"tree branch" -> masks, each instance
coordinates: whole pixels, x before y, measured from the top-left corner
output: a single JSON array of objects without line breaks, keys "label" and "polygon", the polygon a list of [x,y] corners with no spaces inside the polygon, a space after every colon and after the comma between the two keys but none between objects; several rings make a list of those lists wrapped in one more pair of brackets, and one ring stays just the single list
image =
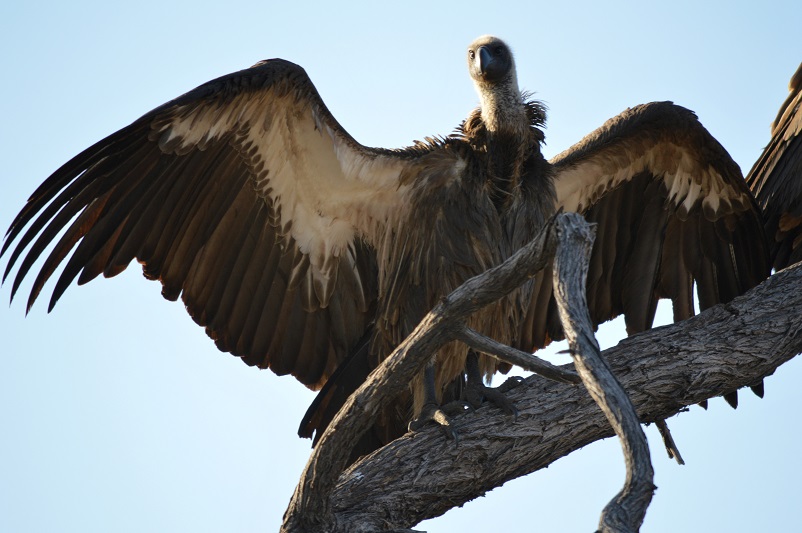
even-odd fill
[{"label": "tree branch", "polygon": [[599,406],[621,442],[626,466],[626,477],[624,487],[603,510],[600,522],[600,532],[605,533],[633,533],[639,530],[656,487],[653,482],[654,474],[647,440],[632,402],[601,355],[588,308],[585,289],[588,270],[594,239],[595,230],[586,224],[566,230],[564,226],[557,226],[559,242],[555,257],[554,278],[554,294],[568,345],[578,373],[591,396]]},{"label": "tree branch", "polygon": [[573,384],[581,383],[580,377],[573,370],[553,365],[545,360],[496,341],[471,329],[466,326],[460,329],[457,333],[456,339],[461,341],[475,350],[494,356],[502,360],[555,381]]},{"label": "tree branch", "polygon": [[[409,434],[357,462],[343,473],[331,497],[331,510],[340,529],[355,532],[408,528],[423,520],[436,517],[512,479],[531,473],[590,443],[613,435],[613,430],[585,390],[532,376],[508,395],[521,411],[515,424],[492,408],[483,408],[455,419],[461,438],[459,448],[445,439],[436,427]],[[641,422],[652,422],[672,416],[688,405],[755,383],[802,350],[802,290],[802,267],[780,272],[732,303],[715,307],[684,322],[657,328],[628,338],[602,354],[636,406]]]},{"label": "tree branch", "polygon": [[506,295],[541,270],[551,261],[556,244],[553,228],[556,220],[580,216],[575,214],[558,214],[545,225],[534,240],[500,265],[468,280],[430,311],[415,329],[348,399],[320,439],[307,464],[284,517],[282,532],[327,532],[339,527],[330,507],[330,496],[340,475],[347,465],[348,456],[360,437],[371,425],[380,409],[400,393],[440,347],[456,338],[467,317],[480,308]]}]

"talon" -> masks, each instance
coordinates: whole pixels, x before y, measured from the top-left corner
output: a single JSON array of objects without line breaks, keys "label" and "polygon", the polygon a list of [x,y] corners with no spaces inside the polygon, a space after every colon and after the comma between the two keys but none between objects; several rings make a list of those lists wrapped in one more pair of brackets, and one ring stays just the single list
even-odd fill
[{"label": "talon", "polygon": [[448,415],[439,407],[435,404],[427,403],[423,408],[419,417],[411,421],[408,426],[409,431],[418,431],[429,423],[434,423],[440,426],[447,437],[452,438],[457,446],[459,443],[459,438],[458,433],[454,428]]},{"label": "talon", "polygon": [[511,415],[517,420],[519,412],[513,403],[503,393],[515,387],[507,387],[505,391],[501,387],[497,388],[488,387],[480,383],[469,383],[465,392],[466,399],[474,408],[478,408],[482,403],[487,402],[492,404],[501,409],[506,413]]}]

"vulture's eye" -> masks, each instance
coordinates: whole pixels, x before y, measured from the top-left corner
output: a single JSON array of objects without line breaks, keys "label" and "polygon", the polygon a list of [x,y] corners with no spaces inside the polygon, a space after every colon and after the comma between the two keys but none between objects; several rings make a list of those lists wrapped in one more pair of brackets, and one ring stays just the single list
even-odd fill
[{"label": "vulture's eye", "polygon": [[497,46],[495,50],[496,54],[498,55],[502,55],[504,51],[504,48],[501,46]]}]

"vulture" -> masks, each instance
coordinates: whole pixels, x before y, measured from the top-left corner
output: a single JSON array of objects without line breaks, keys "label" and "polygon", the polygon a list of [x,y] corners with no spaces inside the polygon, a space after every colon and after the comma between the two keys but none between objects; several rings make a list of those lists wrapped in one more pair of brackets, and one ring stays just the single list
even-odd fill
[{"label": "vulture", "polygon": [[[332,116],[303,68],[275,58],[204,84],[155,109],[70,159],[37,188],[9,227],[2,250],[8,259],[4,280],[16,269],[11,286],[12,299],[37,260],[43,256],[27,302],[28,310],[61,264],[49,304],[50,310],[69,285],[118,274],[136,258],[146,278],[160,281],[164,298],[182,300],[188,312],[219,347],[250,365],[293,376],[307,387],[321,391],[301,425],[300,435],[318,437],[344,400],[442,297],[470,278],[502,262],[534,237],[547,219],[559,210],[580,212],[598,227],[587,283],[587,299],[595,325],[623,314],[629,334],[651,327],[659,298],[671,299],[677,321],[694,315],[694,284],[701,309],[730,300],[763,280],[771,271],[760,212],[735,162],[689,110],[666,101],[629,108],[550,161],[543,156],[545,106],[520,90],[511,48],[494,36],[482,36],[467,47],[467,66],[481,103],[450,135],[426,138],[401,149],[372,148],[357,142]],[[481,380],[507,368],[497,360],[455,341],[440,349],[403,395],[382,412],[363,444],[368,451],[441,414],[438,405],[461,397],[469,386],[493,397]],[[548,271],[469,318],[469,327],[521,350],[533,351],[562,336],[553,295]]]},{"label": "vulture", "polygon": [[789,82],[789,93],[771,126],[771,139],[747,176],[747,182],[756,197],[758,203],[764,213],[766,233],[770,244],[770,250],[773,267],[779,270],[802,260],[802,63]]}]

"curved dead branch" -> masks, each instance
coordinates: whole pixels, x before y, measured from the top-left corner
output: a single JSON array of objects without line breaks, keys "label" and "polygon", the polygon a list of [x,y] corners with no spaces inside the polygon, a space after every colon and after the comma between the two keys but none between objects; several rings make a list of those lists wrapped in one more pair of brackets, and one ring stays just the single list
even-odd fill
[{"label": "curved dead branch", "polygon": [[656,487],[653,482],[654,474],[647,440],[631,400],[601,356],[599,345],[593,333],[593,326],[587,306],[585,286],[594,237],[594,233],[586,224],[568,228],[560,224],[557,228],[559,243],[555,257],[554,280],[554,291],[561,321],[576,369],[590,395],[599,406],[620,440],[624,453],[626,476],[624,487],[610,502],[602,512],[599,531],[603,533],[633,533],[639,530]]}]

